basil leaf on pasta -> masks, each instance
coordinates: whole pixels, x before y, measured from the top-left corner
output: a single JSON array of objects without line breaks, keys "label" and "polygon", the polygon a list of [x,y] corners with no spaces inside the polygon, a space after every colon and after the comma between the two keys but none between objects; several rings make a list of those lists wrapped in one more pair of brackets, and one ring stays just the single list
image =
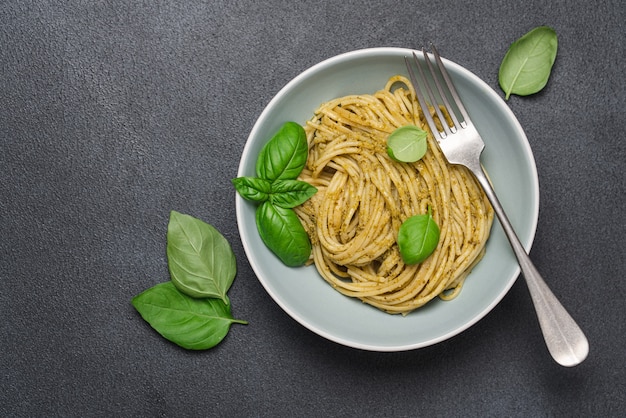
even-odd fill
[{"label": "basil leaf on pasta", "polygon": [[308,146],[305,132],[303,127],[294,122],[286,122],[262,149],[258,157],[256,165],[256,176],[271,182],[283,179],[296,179],[305,165],[308,154]]},{"label": "basil leaf on pasta", "polygon": [[404,262],[409,265],[421,263],[432,254],[437,246],[440,235],[440,231],[438,226],[432,216],[432,211],[430,207],[427,214],[417,215],[410,217],[403,222],[399,230],[397,240],[400,253]]},{"label": "basil leaf on pasta", "polygon": [[414,125],[407,125],[396,129],[391,133],[387,139],[387,152],[390,157],[396,161],[403,162],[414,162],[419,160],[426,154],[427,148],[427,132]]}]

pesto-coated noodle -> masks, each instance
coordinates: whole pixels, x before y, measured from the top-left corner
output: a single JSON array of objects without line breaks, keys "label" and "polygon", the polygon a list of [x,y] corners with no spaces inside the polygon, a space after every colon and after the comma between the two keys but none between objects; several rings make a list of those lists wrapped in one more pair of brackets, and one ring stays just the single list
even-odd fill
[{"label": "pesto-coated noodle", "polygon": [[[473,266],[482,258],[493,220],[493,211],[480,186],[466,168],[448,164],[429,132],[427,155],[415,163],[401,163],[391,160],[386,151],[386,138],[395,128],[412,124],[429,131],[411,85],[405,77],[393,76],[387,83],[384,89],[372,95],[356,95],[341,97],[321,105],[305,126],[309,148],[307,164],[299,178],[319,188],[317,194],[295,210],[309,235],[313,246],[311,261],[325,280],[342,294],[357,298],[388,313],[407,313],[425,304],[436,296],[446,299],[455,297]],[[402,221],[413,215],[426,213],[429,206],[440,229],[440,240],[433,254],[419,265],[404,265],[395,240]]]}]

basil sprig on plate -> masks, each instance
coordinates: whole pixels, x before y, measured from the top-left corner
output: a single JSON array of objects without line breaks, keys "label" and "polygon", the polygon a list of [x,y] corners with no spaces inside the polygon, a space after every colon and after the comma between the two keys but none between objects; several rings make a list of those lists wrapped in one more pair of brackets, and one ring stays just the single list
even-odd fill
[{"label": "basil sprig on plate", "polygon": [[311,253],[311,243],[308,235],[292,208],[302,204],[317,192],[317,188],[297,178],[305,166],[308,155],[308,145],[303,127],[294,122],[286,122],[262,149],[257,159],[256,166],[257,177],[244,176],[233,179],[232,183],[239,194],[245,199],[259,204],[256,210],[256,224],[262,241],[285,265],[292,267],[303,265],[309,258]]},{"label": "basil sprig on plate", "polygon": [[234,254],[227,240],[212,226],[191,216],[171,211],[167,234],[167,257],[171,280],[157,285],[144,291],[132,299],[132,304],[144,319],[163,337],[184,348],[194,350],[202,350],[210,348],[220,343],[227,334],[232,323],[247,324],[246,321],[234,319],[231,313],[231,304],[227,294],[236,275],[236,263]]},{"label": "basil sprig on plate", "polygon": [[511,44],[503,59],[499,71],[499,83],[506,96],[507,101],[511,94],[524,96],[536,93],[543,89],[546,85],[556,58],[558,43],[556,32],[551,27],[541,26],[532,30]]}]

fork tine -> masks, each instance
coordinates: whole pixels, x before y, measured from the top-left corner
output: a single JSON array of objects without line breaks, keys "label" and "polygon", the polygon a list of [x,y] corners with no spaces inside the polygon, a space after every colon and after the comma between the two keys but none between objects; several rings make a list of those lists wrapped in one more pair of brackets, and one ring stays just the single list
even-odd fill
[{"label": "fork tine", "polygon": [[[434,66],[429,55],[423,47],[422,50],[425,64],[420,62],[415,52],[412,53],[414,62],[419,72],[419,77],[416,77],[409,60],[405,56],[405,61],[411,81],[415,89],[418,101],[422,109],[428,109],[428,103],[431,103],[441,123],[443,131],[439,129],[429,112],[423,112],[433,134],[439,135],[438,140],[446,138],[449,135],[455,133],[458,128],[466,128],[470,122],[468,114],[466,110],[435,46],[431,43],[431,53],[436,63],[437,71]],[[441,105],[445,108],[453,123],[453,127],[449,127],[444,116],[439,107],[438,98],[442,101]],[[434,93],[429,81],[425,74],[424,65],[432,78],[432,82],[436,87],[438,96]],[[454,102],[455,107],[451,106],[450,99]],[[421,84],[417,83],[417,78],[421,80]],[[458,120],[461,115],[463,120]],[[446,84],[444,89],[442,82]],[[457,112],[461,112],[459,116]]]},{"label": "fork tine", "polygon": [[[450,128],[439,106],[437,97],[431,87],[422,64],[418,58],[415,52],[412,52],[413,60],[420,76],[416,78],[413,68],[405,56],[405,60],[411,81],[414,87],[419,104],[428,123],[432,133],[436,138],[439,141],[456,132],[456,128]],[[422,50],[426,64],[426,69],[430,74],[433,80],[436,84],[441,97],[445,99],[445,96],[442,92],[442,88],[437,80],[437,76],[425,50]],[[438,127],[428,109],[430,104],[433,108],[440,122],[441,129]],[[444,105],[448,113],[452,113],[449,105],[446,99]],[[417,82],[417,78],[421,80],[421,84]]]},{"label": "fork tine", "polygon": [[[422,51],[428,68],[433,78],[433,81],[443,102],[443,104],[453,122],[454,128],[451,129],[453,133],[457,131],[455,130],[461,125],[458,119],[455,111],[448,100],[448,96],[444,90],[436,71],[427,52],[423,47]],[[439,55],[433,52],[437,65],[449,89],[450,85],[448,82],[449,77],[444,73],[445,69]],[[441,119],[444,115],[439,115],[439,116],[443,125],[446,119]],[[453,98],[457,102],[456,97],[451,91]],[[431,42],[431,48],[435,51],[433,44]]]},{"label": "fork tine", "polygon": [[[424,85],[425,91],[432,106],[439,119],[443,132],[437,127],[433,128],[433,132],[439,132],[442,139],[455,132],[456,130],[451,130],[438,104],[437,96],[434,94],[427,77],[423,69],[423,65],[419,61],[415,53],[413,53],[414,59]],[[437,78],[427,54],[423,48],[422,50],[424,59],[427,63],[427,69],[430,73],[434,81],[437,82]],[[428,108],[422,108],[427,114]],[[441,90],[440,85],[438,87],[440,92]]]},{"label": "fork tine", "polygon": [[[404,58],[411,82],[413,85],[417,98],[419,104],[422,109],[428,109],[428,104],[422,93],[420,86],[418,83],[410,61],[406,56]],[[425,117],[433,135],[437,135],[438,129],[435,122],[431,115],[429,111],[423,111]],[[415,53],[413,53],[414,60],[417,62],[417,57]],[[437,138],[438,141],[441,138]],[[422,76],[422,81],[424,81],[423,78]]]},{"label": "fork tine", "polygon": [[431,43],[430,45],[439,69],[444,80],[454,100],[456,105],[463,116],[464,120],[462,121],[460,126],[465,127],[468,121],[469,121],[469,117],[467,112],[447,71],[444,66],[440,56],[435,46]]}]

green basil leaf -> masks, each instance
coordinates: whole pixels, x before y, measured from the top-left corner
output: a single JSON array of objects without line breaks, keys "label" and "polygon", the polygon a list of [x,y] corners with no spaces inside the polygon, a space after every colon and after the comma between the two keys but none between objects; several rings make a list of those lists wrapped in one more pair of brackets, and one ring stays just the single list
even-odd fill
[{"label": "green basil leaf", "polygon": [[167,233],[167,249],[168,265],[172,281],[181,292],[193,297],[212,297],[222,299],[224,303],[229,303],[226,294],[236,276],[236,262],[234,254],[227,240],[212,226],[191,216],[172,211],[170,217]]},{"label": "green basil leaf", "polygon": [[272,204],[285,208],[292,208],[302,204],[317,192],[317,188],[304,181],[294,180],[277,180],[271,184],[271,191],[270,200]]},{"label": "green basil leaf", "polygon": [[231,313],[230,306],[220,299],[198,299],[190,297],[179,291],[172,282],[168,281],[157,285],[139,294],[132,299],[132,304],[140,314],[157,332],[170,341],[184,348],[192,350],[202,350],[211,348],[220,343],[229,331],[231,324],[235,323],[246,324],[248,322],[234,319]]},{"label": "green basil leaf", "polygon": [[400,162],[414,162],[419,160],[426,154],[427,148],[427,132],[414,125],[407,125],[396,129],[387,137],[387,154],[393,159]]},{"label": "green basil leaf", "polygon": [[499,71],[499,83],[506,96],[507,101],[511,94],[524,96],[536,93],[543,89],[546,85],[556,58],[558,43],[556,32],[552,28],[545,26],[541,26],[532,30],[511,44],[501,64]]},{"label": "green basil leaf", "polygon": [[257,159],[256,168],[257,177],[265,179],[271,182],[282,179],[296,179],[304,167],[308,154],[308,146],[305,132],[302,126],[294,122],[286,122],[262,149]]},{"label": "green basil leaf", "polygon": [[255,177],[239,177],[232,180],[233,185],[237,191],[244,199],[256,202],[262,202],[268,199],[271,192],[271,183],[267,180]]},{"label": "green basil leaf", "polygon": [[309,237],[293,209],[283,208],[273,205],[270,201],[266,201],[257,208],[256,215],[256,221],[258,230],[262,240],[269,249],[280,258],[285,265],[292,267],[301,266],[308,260],[311,253],[311,245]]},{"label": "green basil leaf", "polygon": [[408,265],[421,263],[430,256],[437,246],[440,235],[440,230],[433,218],[430,206],[427,214],[417,215],[410,217],[403,222],[398,233],[397,243],[403,260]]}]

